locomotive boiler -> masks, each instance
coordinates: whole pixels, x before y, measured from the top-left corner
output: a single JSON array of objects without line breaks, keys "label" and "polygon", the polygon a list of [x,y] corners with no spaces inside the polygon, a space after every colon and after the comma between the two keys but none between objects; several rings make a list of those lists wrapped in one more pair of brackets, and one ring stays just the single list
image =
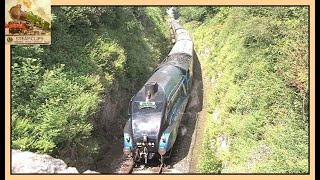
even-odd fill
[{"label": "locomotive boiler", "polygon": [[148,163],[149,160],[157,158],[163,163],[164,158],[170,157],[173,146],[176,140],[180,123],[188,102],[192,86],[193,72],[193,61],[194,49],[192,39],[186,30],[175,20],[171,20],[170,25],[171,32],[174,36],[174,45],[169,54],[159,66],[155,69],[153,74],[137,94],[132,97],[129,104],[129,119],[124,128],[124,146],[123,150],[124,154],[133,157],[135,162]]},{"label": "locomotive boiler", "polygon": [[42,34],[47,32],[50,31],[50,23],[46,21],[42,18],[40,16],[36,15],[31,11],[26,11],[22,10],[22,6],[19,4],[16,5],[11,7],[9,11],[10,16],[12,20],[5,25],[5,27],[9,29],[9,33],[12,34],[17,34],[15,33],[22,34]]}]

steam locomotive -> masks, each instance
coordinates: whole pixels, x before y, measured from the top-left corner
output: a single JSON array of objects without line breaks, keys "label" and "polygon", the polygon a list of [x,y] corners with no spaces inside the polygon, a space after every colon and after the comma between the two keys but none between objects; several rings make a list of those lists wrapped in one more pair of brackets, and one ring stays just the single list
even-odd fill
[{"label": "steam locomotive", "polygon": [[20,4],[17,4],[17,5],[10,8],[9,12],[10,16],[13,21],[7,22],[9,23],[4,26],[9,29],[9,33],[12,34],[17,34],[15,33],[27,35],[28,34],[44,34],[49,31],[50,31],[50,23],[46,21],[37,15],[34,14],[30,11],[23,11]]},{"label": "steam locomotive", "polygon": [[152,159],[159,159],[163,163],[164,159],[170,157],[171,151],[177,137],[179,125],[188,102],[192,86],[193,72],[193,68],[194,46],[191,38],[188,33],[176,20],[172,19],[170,23],[170,30],[174,40],[174,45],[169,54],[159,66],[155,70],[153,74],[137,94],[132,97],[129,104],[129,119],[124,128],[124,146],[123,150],[124,154],[133,157],[135,162],[141,162],[146,164]]}]

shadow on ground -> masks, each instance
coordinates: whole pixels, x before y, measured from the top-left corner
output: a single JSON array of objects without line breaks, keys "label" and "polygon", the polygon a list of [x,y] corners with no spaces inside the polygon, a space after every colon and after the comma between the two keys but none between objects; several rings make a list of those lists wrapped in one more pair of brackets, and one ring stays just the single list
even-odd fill
[{"label": "shadow on ground", "polygon": [[[197,121],[197,116],[200,111],[202,111],[203,105],[203,83],[201,66],[200,62],[196,53],[194,53],[194,70],[193,87],[191,91],[191,95],[185,112],[182,118],[176,142],[173,147],[171,157],[167,162],[169,164],[174,167],[182,161],[184,161],[181,166],[189,166],[190,162],[190,158],[188,156],[190,148],[192,148],[192,136],[195,132],[196,125]],[[178,167],[181,168],[182,173],[189,173],[189,167]]]}]

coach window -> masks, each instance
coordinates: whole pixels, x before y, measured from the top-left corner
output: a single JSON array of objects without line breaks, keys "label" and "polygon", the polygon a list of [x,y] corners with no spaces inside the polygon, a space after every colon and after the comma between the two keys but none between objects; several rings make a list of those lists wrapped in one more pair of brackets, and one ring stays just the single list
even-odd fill
[{"label": "coach window", "polygon": [[186,82],[187,85],[188,90],[189,89],[191,84],[190,83],[190,70],[188,69],[186,73],[186,78],[187,84]]},{"label": "coach window", "polygon": [[187,93],[186,89],[185,84],[182,84],[180,88],[180,96],[182,97],[187,95]]}]

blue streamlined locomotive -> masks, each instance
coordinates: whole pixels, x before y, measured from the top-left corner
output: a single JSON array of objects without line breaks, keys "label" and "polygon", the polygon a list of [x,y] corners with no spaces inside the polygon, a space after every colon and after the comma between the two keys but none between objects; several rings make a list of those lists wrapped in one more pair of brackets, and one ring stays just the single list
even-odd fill
[{"label": "blue streamlined locomotive", "polygon": [[194,48],[192,40],[187,31],[175,20],[171,20],[170,25],[170,30],[174,38],[173,41],[175,43],[169,54],[159,66],[155,70],[153,74],[136,95],[132,97],[129,106],[129,119],[124,128],[124,146],[123,150],[124,154],[133,157],[135,162],[141,162],[143,159],[146,164],[151,158],[159,158],[161,162],[170,156],[172,148],[176,140],[179,126],[188,101],[192,85],[193,73],[193,62]]}]

